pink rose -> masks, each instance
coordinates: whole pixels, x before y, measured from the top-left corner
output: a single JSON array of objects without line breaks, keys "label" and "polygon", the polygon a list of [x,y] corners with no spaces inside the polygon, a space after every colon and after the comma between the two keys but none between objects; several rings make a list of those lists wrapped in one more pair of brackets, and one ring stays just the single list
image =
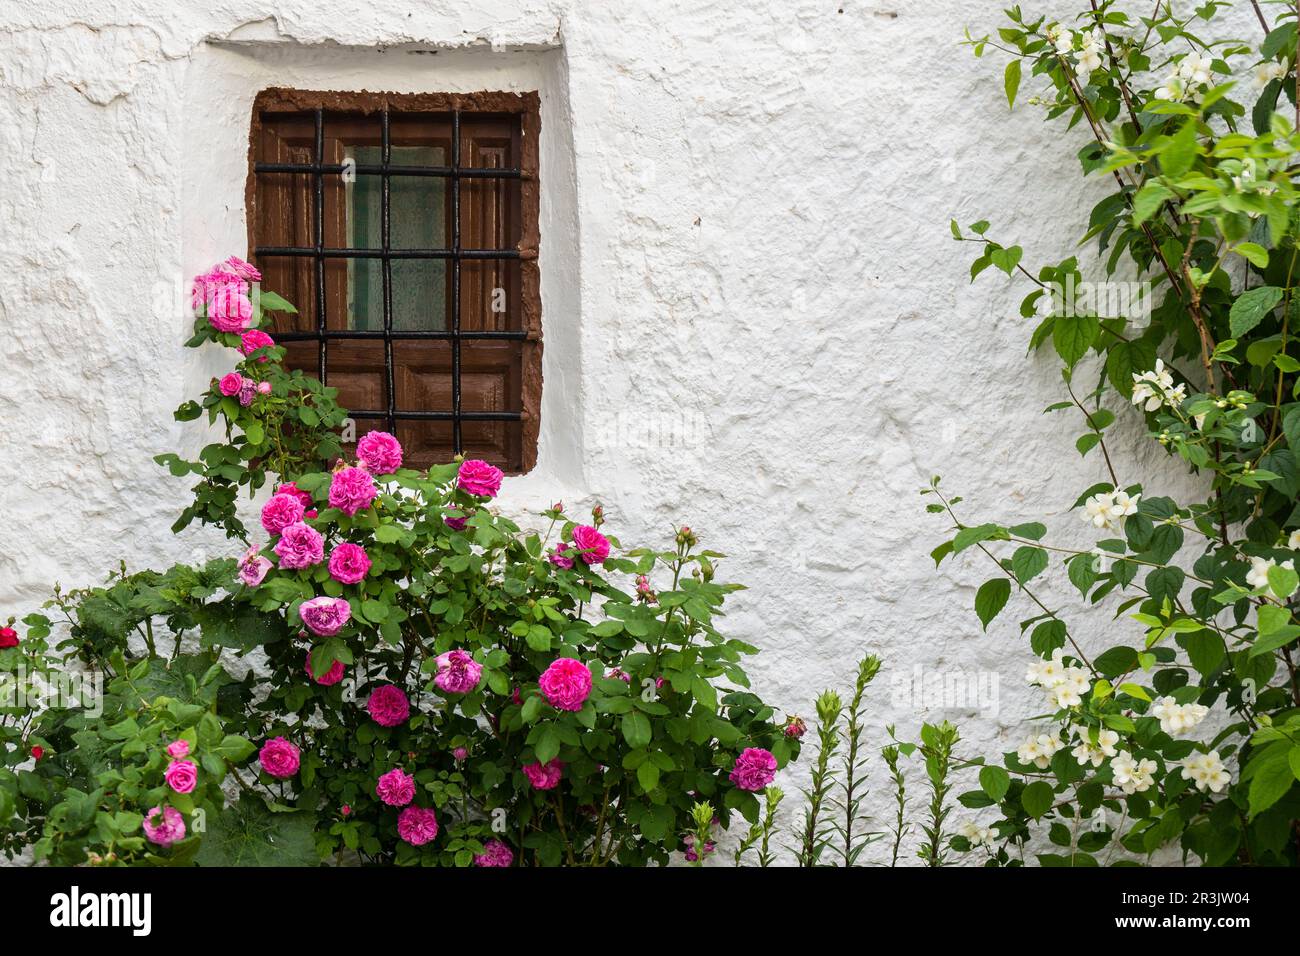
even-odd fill
[{"label": "pink rose", "polygon": [[458,762],[463,762],[468,756],[468,750],[464,747],[458,747],[453,750],[453,757]]},{"label": "pink rose", "polygon": [[807,730],[806,722],[800,717],[791,715],[783,730],[784,735],[789,738],[799,739],[803,737]]},{"label": "pink rose", "polygon": [[381,685],[372,692],[367,703],[367,708],[374,721],[384,727],[392,727],[400,725],[408,719],[410,711],[408,698],[401,689],[393,685]]},{"label": "pink rose", "polygon": [[549,562],[556,566],[566,569],[572,569],[574,565],[574,560],[565,554],[566,546],[563,543],[557,544],[548,557]]},{"label": "pink rose", "polygon": [[185,838],[186,828],[183,816],[180,811],[170,806],[164,807],[155,806],[150,811],[141,825],[146,838],[150,842],[165,848]]},{"label": "pink rose", "polygon": [[431,808],[412,806],[403,810],[398,816],[398,833],[403,840],[412,846],[421,846],[434,840],[439,832],[435,811]]},{"label": "pink rose", "polygon": [[539,686],[549,703],[558,710],[571,711],[580,711],[592,688],[592,676],[589,668],[578,660],[570,658],[557,658],[539,678]]},{"label": "pink rose", "polygon": [[437,687],[449,693],[468,693],[477,688],[482,676],[482,665],[474,661],[470,654],[458,649],[439,655],[436,660],[437,670],[434,680]]},{"label": "pink rose", "polygon": [[495,839],[484,842],[484,853],[474,856],[474,865],[478,867],[495,868],[511,867],[514,859],[513,851],[502,841]]},{"label": "pink rose", "polygon": [[534,788],[540,790],[549,790],[554,788],[559,782],[562,776],[564,764],[557,759],[553,759],[544,765],[539,762],[534,762],[523,766],[522,771]]},{"label": "pink rose", "polygon": [[313,634],[323,637],[330,637],[339,633],[350,618],[350,605],[346,599],[321,596],[304,602],[299,607],[298,612],[301,620]]},{"label": "pink rose", "polygon": [[773,780],[777,766],[776,758],[768,750],[760,748],[746,748],[738,757],[729,778],[739,789],[755,792],[764,790]]},{"label": "pink rose", "polygon": [[251,264],[236,256],[229,256],[221,266],[241,278],[251,282],[261,281],[262,276],[259,270]]},{"label": "pink rose", "polygon": [[610,548],[608,539],[595,528],[591,526],[579,525],[572,528],[571,537],[573,547],[581,550],[581,559],[588,564],[601,564],[609,556]]},{"label": "pink rose", "polygon": [[182,758],[189,754],[189,746],[188,742],[183,740],[177,740],[168,745],[165,750],[168,756],[175,758]]},{"label": "pink rose", "polygon": [[294,482],[285,482],[278,485],[275,492],[278,496],[279,494],[291,495],[298,499],[304,509],[310,508],[314,502],[311,494],[298,488]]},{"label": "pink rose", "polygon": [[168,766],[164,774],[165,781],[175,792],[183,794],[191,793],[195,788],[197,780],[197,767],[192,761],[185,759],[175,759]]},{"label": "pink rose", "polygon": [[328,566],[331,576],[340,583],[348,585],[360,583],[366,576],[371,566],[371,562],[363,547],[352,543],[342,543],[335,546],[330,555]]},{"label": "pink rose", "polygon": [[415,795],[415,785],[414,778],[399,768],[395,768],[377,778],[376,793],[385,804],[392,806],[405,806],[413,800]]},{"label": "pink rose", "polygon": [[[260,349],[274,347],[275,343],[273,338],[265,332],[259,329],[249,329],[242,333],[239,349],[240,353],[247,356]],[[262,364],[268,361],[268,357],[264,354],[256,360]]]},{"label": "pink rose", "polygon": [[400,468],[403,460],[402,446],[393,435],[382,431],[370,431],[360,438],[356,447],[357,457],[370,473],[380,475],[393,473]]},{"label": "pink rose", "polygon": [[500,469],[484,461],[475,459],[463,461],[458,470],[458,487],[470,494],[481,497],[493,497],[497,495],[504,475]]},{"label": "pink rose", "polygon": [[236,372],[229,372],[220,379],[218,384],[219,390],[223,396],[230,397],[238,395],[242,386],[243,380],[243,376]]},{"label": "pink rose", "polygon": [[306,504],[310,504],[310,497],[305,505],[300,499],[299,493],[287,493],[278,490],[261,509],[261,524],[268,534],[280,534],[286,527],[302,521]]},{"label": "pink rose", "polygon": [[257,383],[256,390],[259,394],[268,395],[272,393],[272,385],[270,381],[262,381]]},{"label": "pink rose", "polygon": [[305,523],[299,522],[287,526],[282,529],[280,538],[273,547],[280,560],[280,567],[284,569],[302,569],[318,564],[324,559],[324,541],[320,533]]},{"label": "pink rose", "polygon": [[362,469],[354,467],[345,467],[334,474],[328,496],[329,504],[350,516],[368,507],[378,494],[373,479],[369,473]]},{"label": "pink rose", "polygon": [[249,587],[256,587],[262,582],[273,565],[269,559],[261,555],[258,547],[254,545],[241,557],[238,563],[238,576],[241,582]]},{"label": "pink rose", "polygon": [[311,662],[311,654],[309,650],[306,661],[306,671],[315,683],[322,686],[332,686],[339,683],[344,676],[345,666],[342,661],[335,660],[327,672],[319,677],[315,676]]},{"label": "pink rose", "polygon": [[252,321],[252,304],[244,288],[244,283],[236,278],[234,281],[214,285],[208,288],[205,305],[209,322],[216,330],[226,333],[237,333],[247,328]]},{"label": "pink rose", "polygon": [[300,765],[300,749],[282,736],[267,741],[259,752],[259,762],[266,775],[279,779],[289,778],[298,772]]}]

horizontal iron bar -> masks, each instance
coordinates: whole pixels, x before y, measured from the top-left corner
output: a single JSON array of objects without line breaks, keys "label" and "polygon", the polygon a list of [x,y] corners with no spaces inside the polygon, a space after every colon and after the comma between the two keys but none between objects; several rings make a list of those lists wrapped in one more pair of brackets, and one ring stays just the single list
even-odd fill
[{"label": "horizontal iron bar", "polygon": [[342,164],[286,163],[256,162],[254,168],[256,173],[342,174],[347,169],[361,175],[378,175],[451,178],[451,177],[493,179],[519,179],[523,176],[519,168],[419,166],[360,164],[346,167]]},{"label": "horizontal iron bar", "polygon": [[294,247],[290,246],[259,246],[254,249],[254,256],[276,256],[283,257],[353,259],[451,260],[455,259],[484,260],[513,260],[522,258],[519,249],[392,249],[386,252],[381,249]]},{"label": "horizontal iron bar", "polygon": [[334,330],[273,333],[273,337],[280,342],[327,340],[381,340],[386,337],[395,340],[450,340],[454,338],[477,340],[525,340],[529,334],[523,330],[484,330],[459,332],[434,330],[395,330],[386,333],[383,329],[370,330]]},{"label": "horizontal iron bar", "polygon": [[521,421],[523,415],[519,412],[463,411],[457,416],[454,412],[411,410],[405,411],[397,410],[392,413],[378,410],[353,410],[348,412],[348,417],[356,419],[386,419],[391,417],[397,420],[451,421],[458,417],[463,421]]}]

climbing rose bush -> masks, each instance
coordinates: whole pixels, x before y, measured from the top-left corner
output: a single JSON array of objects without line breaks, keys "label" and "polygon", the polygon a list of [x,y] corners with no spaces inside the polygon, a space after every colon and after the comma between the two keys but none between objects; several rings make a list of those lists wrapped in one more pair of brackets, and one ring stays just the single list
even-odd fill
[{"label": "climbing rose bush", "polygon": [[[27,730],[6,736],[0,807],[13,821],[2,832],[10,854],[36,841],[39,858],[66,863],[343,863],[468,866],[665,864],[692,850],[693,809],[707,804],[723,829],[738,815],[753,825],[761,812],[755,795],[800,749],[749,685],[742,661],[757,649],[722,632],[724,599],[739,587],[716,578],[721,554],[700,548],[696,534],[683,526],[660,548],[627,548],[598,508],[579,522],[558,505],[518,523],[495,507],[505,475],[489,462],[469,458],[423,470],[409,468],[397,437],[371,430],[345,458],[334,391],[282,368],[283,351],[260,326],[270,311],[293,311],[291,304],[258,288],[255,268],[233,257],[194,280],[195,346],[221,345],[231,364],[201,399],[181,406],[177,418],[208,417],[224,434],[193,462],[160,455],[173,473],[201,476],[177,528],[195,519],[221,527],[241,545],[210,566],[118,575],[109,588],[57,595],[53,602],[70,636],[57,649],[110,680],[111,724],[69,707],[26,712]],[[28,647],[11,626],[0,632],[0,665],[58,656],[44,642],[57,622],[31,614]],[[236,493],[267,489],[251,532],[238,513]]]}]

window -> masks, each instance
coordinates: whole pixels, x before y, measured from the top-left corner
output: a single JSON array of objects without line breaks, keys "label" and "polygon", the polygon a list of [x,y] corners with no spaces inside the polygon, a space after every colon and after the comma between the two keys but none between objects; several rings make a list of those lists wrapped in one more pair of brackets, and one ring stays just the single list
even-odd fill
[{"label": "window", "polygon": [[272,333],[287,350],[287,362],[333,386],[357,423],[357,437],[376,427],[398,435],[414,468],[449,459],[456,453],[488,460],[509,472],[526,472],[535,464],[541,391],[540,303],[538,265],[538,99],[536,93],[418,94],[325,93],[274,89],[259,94],[253,108],[247,210],[251,261],[263,271],[263,285],[293,301],[299,313],[279,316]]}]

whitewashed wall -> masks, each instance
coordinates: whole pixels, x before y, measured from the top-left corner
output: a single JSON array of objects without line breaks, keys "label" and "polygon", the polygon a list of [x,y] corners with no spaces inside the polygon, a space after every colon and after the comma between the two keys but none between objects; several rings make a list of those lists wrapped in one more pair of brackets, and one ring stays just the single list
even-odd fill
[{"label": "whitewashed wall", "polygon": [[[1054,360],[1024,357],[1029,328],[1015,308],[1027,289],[990,274],[969,286],[970,248],[951,241],[946,221],[991,218],[996,239],[1024,244],[1027,265],[1068,255],[1095,198],[1075,173],[1082,131],[1064,134],[1029,108],[1007,113],[999,60],[977,61],[958,44],[964,24],[981,33],[997,26],[999,3],[836,0],[450,0],[439,4],[326,0],[0,1],[0,350],[0,618],[32,610],[53,583],[95,583],[119,558],[136,568],[219,554],[229,545],[213,535],[168,533],[187,487],[151,462],[154,453],[203,443],[169,414],[229,359],[180,349],[191,320],[158,294],[224,255],[244,252],[243,194],[250,101],[266,85],[405,90],[539,89],[542,93],[544,414],[539,466],[530,477],[509,480],[502,501],[513,510],[603,502],[614,532],[637,544],[685,522],[730,559],[723,573],[748,584],[729,617],[731,632],[764,648],[751,669],[757,690],[779,707],[809,716],[816,691],[848,680],[856,657],[871,649],[887,660],[871,698],[878,743],[888,722],[912,736],[922,718],[960,721],[971,752],[1014,748],[1041,701],[1022,686],[1027,652],[1013,621],[1029,613],[1022,597],[983,635],[970,608],[988,569],[964,562],[935,571],[927,554],[945,530],[915,493],[934,472],[968,499],[971,517],[1052,519],[1074,540],[1086,530],[1066,512],[1078,491],[1105,476],[1100,458],[1078,459],[1075,422],[1039,413],[1060,396]],[[997,700],[948,710],[905,692],[914,677],[961,673],[998,684]],[[1123,481],[1148,481],[1154,494],[1186,489],[1146,450],[1132,415],[1113,443]],[[890,798],[878,763],[872,807],[885,817]],[[1110,616],[1103,611],[1087,629],[1095,647]]]}]

